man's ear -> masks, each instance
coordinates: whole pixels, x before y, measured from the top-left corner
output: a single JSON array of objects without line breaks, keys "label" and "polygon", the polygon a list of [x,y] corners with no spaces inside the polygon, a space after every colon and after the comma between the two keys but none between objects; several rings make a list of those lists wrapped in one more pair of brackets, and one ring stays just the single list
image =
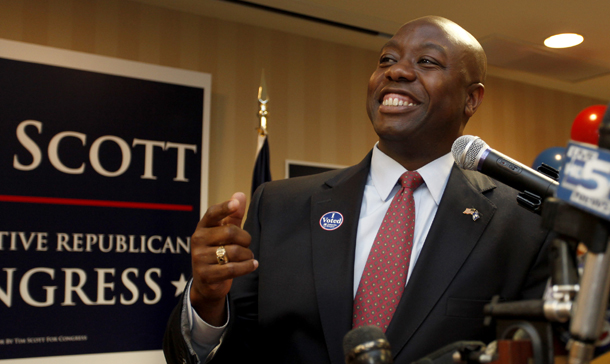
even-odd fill
[{"label": "man's ear", "polygon": [[465,114],[468,118],[472,117],[483,100],[484,94],[484,85],[481,83],[473,83],[468,88],[467,98],[465,108]]}]

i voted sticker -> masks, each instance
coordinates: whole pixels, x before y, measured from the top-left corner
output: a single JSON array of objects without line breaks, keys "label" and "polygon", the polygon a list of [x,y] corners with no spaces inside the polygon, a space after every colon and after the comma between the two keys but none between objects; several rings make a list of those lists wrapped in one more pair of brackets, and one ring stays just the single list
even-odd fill
[{"label": "i voted sticker", "polygon": [[332,211],[323,215],[320,220],[320,225],[322,229],[329,231],[335,230],[341,226],[344,220],[343,216],[340,212]]}]

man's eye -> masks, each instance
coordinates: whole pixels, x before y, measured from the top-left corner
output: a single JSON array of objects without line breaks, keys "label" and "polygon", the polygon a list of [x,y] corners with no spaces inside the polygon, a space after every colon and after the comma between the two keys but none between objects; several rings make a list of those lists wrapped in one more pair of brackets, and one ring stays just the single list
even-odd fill
[{"label": "man's eye", "polygon": [[418,60],[418,63],[422,64],[431,65],[438,65],[438,63],[432,60],[425,58]]},{"label": "man's eye", "polygon": [[379,61],[380,64],[394,63],[394,59],[392,57],[388,56],[382,56]]}]

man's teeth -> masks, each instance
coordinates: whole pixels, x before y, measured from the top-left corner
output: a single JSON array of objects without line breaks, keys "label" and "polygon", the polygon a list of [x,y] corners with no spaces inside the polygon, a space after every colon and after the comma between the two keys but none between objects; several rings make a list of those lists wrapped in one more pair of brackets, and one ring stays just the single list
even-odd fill
[{"label": "man's teeth", "polygon": [[390,98],[383,100],[382,104],[385,106],[415,106],[415,104],[411,102],[409,103],[405,101],[401,100],[400,100],[397,98]]}]

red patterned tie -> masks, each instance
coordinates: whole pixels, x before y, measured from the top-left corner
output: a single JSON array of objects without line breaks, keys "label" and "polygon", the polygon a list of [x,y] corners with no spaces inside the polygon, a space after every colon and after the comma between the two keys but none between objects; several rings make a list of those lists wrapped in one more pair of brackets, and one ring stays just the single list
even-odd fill
[{"label": "red patterned tie", "polygon": [[368,257],[354,302],[353,328],[368,325],[375,325],[379,327],[385,332],[392,318],[405,287],[412,247],[415,221],[415,209],[412,192],[424,182],[418,171],[407,171],[400,178],[401,188],[395,196],[385,216]]}]

